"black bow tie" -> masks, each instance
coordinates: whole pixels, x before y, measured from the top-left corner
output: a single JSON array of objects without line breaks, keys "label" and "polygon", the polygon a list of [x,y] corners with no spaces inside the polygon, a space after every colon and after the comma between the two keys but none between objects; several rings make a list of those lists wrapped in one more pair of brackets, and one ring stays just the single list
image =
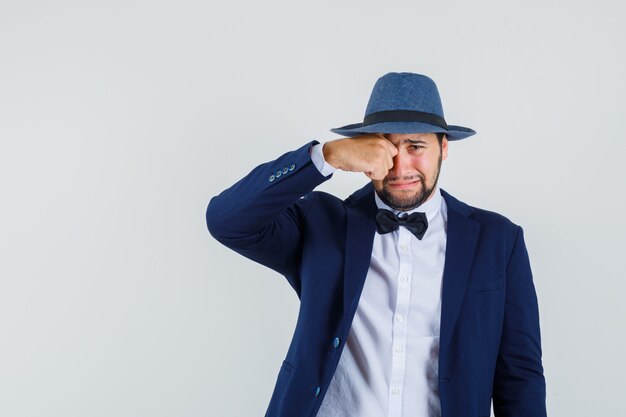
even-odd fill
[{"label": "black bow tie", "polygon": [[420,240],[421,240],[427,229],[428,225],[426,214],[422,212],[415,212],[407,216],[399,217],[391,211],[384,209],[379,209],[376,215],[376,224],[378,233],[383,234],[397,230],[401,226],[405,227]]}]

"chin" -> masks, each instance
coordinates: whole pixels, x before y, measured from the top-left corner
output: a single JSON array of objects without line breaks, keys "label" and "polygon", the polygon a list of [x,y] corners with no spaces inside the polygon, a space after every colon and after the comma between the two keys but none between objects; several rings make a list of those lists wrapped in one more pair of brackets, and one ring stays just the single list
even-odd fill
[{"label": "chin", "polygon": [[386,204],[395,209],[403,211],[407,211],[415,208],[426,202],[431,196],[433,189],[429,190],[431,192],[427,193],[422,186],[421,180],[416,187],[409,189],[393,189],[393,187],[386,186],[382,187],[382,192],[378,194]]}]

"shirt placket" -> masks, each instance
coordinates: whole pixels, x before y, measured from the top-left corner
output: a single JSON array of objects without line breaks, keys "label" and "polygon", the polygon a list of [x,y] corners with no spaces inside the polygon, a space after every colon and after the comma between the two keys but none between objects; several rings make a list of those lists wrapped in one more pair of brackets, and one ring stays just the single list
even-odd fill
[{"label": "shirt placket", "polygon": [[388,417],[401,417],[406,365],[406,340],[411,287],[410,282],[413,270],[411,251],[411,234],[405,227],[400,227],[397,231],[397,239],[399,258],[399,267],[397,276],[394,278],[397,280],[396,303],[393,320],[392,337],[392,341],[391,376],[390,376]]}]

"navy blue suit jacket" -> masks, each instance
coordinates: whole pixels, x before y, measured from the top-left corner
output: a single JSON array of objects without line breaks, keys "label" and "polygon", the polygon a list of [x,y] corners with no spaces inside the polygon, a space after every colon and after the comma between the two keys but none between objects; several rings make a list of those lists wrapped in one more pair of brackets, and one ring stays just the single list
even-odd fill
[{"label": "navy blue suit jacket", "polygon": [[[343,201],[327,193],[312,190],[329,178],[321,175],[310,159],[310,149],[315,141],[258,167],[231,187],[211,199],[206,212],[208,229],[217,240],[244,256],[284,275],[299,297],[300,305],[296,328],[287,354],[279,372],[266,417],[312,417],[316,415],[336,368],[356,310],[368,269],[374,237],[376,209],[373,186],[368,184]],[[439,382],[442,417],[488,417],[492,399],[496,417],[545,417],[545,385],[541,357],[538,305],[522,229],[500,214],[468,206],[441,189],[448,211],[446,255],[443,278],[440,336]]]}]

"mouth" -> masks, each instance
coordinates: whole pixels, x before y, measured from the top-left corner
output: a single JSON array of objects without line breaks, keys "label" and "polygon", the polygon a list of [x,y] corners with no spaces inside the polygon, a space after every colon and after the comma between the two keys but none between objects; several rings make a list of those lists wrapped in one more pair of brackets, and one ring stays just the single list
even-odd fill
[{"label": "mouth", "polygon": [[394,189],[402,189],[411,188],[415,186],[415,185],[421,181],[417,179],[418,180],[411,181],[391,182],[387,183],[387,186]]}]

